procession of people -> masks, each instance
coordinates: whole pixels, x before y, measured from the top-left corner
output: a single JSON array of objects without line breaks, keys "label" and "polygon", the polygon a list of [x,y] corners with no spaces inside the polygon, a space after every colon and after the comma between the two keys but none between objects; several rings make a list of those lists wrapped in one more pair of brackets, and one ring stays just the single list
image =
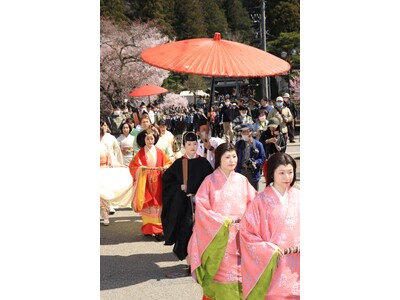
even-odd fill
[{"label": "procession of people", "polygon": [[[120,208],[131,208],[142,217],[141,233],[173,247],[173,252],[179,260],[186,260],[187,267],[185,272],[166,274],[170,278],[191,276],[203,289],[203,299],[300,299],[300,249],[299,188],[294,186],[296,179],[296,161],[286,153],[287,142],[295,142],[293,123],[294,118],[285,95],[277,97],[268,110],[265,106],[266,102],[263,98],[261,104],[253,99],[252,110],[245,101],[225,95],[220,97],[211,110],[207,107],[172,107],[160,109],[156,103],[138,108],[135,114],[126,110],[122,113],[117,113],[120,122],[117,127],[112,116],[100,121],[100,167],[101,171],[100,212],[103,226],[113,226],[108,216]],[[263,175],[266,181],[266,188],[259,193],[259,181]],[[114,126],[114,136],[109,129]]]}]

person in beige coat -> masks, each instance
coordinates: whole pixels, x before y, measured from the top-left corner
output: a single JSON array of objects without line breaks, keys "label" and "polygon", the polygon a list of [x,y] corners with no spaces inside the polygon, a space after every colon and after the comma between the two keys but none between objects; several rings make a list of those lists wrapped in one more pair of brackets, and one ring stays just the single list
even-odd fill
[{"label": "person in beige coat", "polygon": [[288,129],[286,123],[293,121],[293,117],[289,108],[283,106],[283,97],[279,96],[278,96],[274,105],[274,109],[273,107],[268,114],[267,118],[268,122],[271,118],[277,118],[279,121],[279,125],[283,134],[285,141],[286,145],[287,144],[288,136]]}]

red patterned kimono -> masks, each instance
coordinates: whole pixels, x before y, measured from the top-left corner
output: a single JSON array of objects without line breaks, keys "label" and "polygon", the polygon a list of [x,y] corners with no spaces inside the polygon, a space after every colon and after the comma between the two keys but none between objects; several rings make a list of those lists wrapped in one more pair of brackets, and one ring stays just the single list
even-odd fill
[{"label": "red patterned kimono", "polygon": [[154,146],[155,148],[156,158],[151,159],[151,154],[146,147],[141,148],[129,164],[129,169],[131,174],[134,179],[134,194],[132,206],[136,212],[140,213],[142,217],[143,223],[141,230],[143,234],[148,235],[152,234],[159,235],[163,233],[161,219],[162,197],[162,175],[163,171],[159,170],[149,170],[144,167],[169,167],[172,163],[169,158],[165,155],[163,151]]},{"label": "red patterned kimono", "polygon": [[300,246],[300,192],[297,188],[289,187],[283,196],[279,196],[271,186],[267,186],[251,203],[244,215],[240,224],[240,246],[242,259],[243,292],[245,299],[266,300],[300,299],[300,253],[286,255],[278,260],[278,249]]}]

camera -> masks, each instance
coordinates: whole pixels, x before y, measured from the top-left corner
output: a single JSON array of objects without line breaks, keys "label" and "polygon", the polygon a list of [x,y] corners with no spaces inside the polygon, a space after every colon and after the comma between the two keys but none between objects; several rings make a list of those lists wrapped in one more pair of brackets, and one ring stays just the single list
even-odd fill
[{"label": "camera", "polygon": [[256,171],[257,169],[257,167],[256,163],[254,159],[250,159],[246,161],[246,165],[251,171],[252,172]]}]

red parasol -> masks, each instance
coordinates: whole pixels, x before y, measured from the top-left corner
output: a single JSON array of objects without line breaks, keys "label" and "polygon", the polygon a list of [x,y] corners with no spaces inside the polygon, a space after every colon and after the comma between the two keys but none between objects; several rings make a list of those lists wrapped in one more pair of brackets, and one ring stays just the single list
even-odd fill
[{"label": "red parasol", "polygon": [[136,97],[149,96],[149,105],[150,103],[150,96],[152,95],[156,95],[166,93],[169,91],[161,87],[149,84],[147,84],[134,90],[128,95],[131,97]]},{"label": "red parasol", "polygon": [[158,86],[147,84],[143,86],[136,89],[129,94],[129,96],[134,97],[138,97],[147,96],[156,95],[169,92],[168,91],[168,90]]},{"label": "red parasol", "polygon": [[282,59],[269,53],[248,45],[236,42],[221,39],[220,33],[215,33],[214,38],[201,38],[185,40],[165,44],[145,50],[141,53],[141,58],[147,63],[153,66],[172,71],[177,72],[216,77],[260,77],[273,76],[287,72],[290,68],[290,64]]},{"label": "red parasol", "polygon": [[290,64],[284,60],[269,53],[248,45],[236,42],[221,39],[221,35],[217,32],[213,38],[201,38],[184,40],[165,44],[144,50],[141,54],[141,58],[150,65],[171,71],[190,74],[194,74],[212,77],[211,84],[211,96],[209,104],[209,112],[214,99],[215,77],[232,77],[236,78],[251,77],[260,77],[273,76],[284,73],[290,70]]}]

